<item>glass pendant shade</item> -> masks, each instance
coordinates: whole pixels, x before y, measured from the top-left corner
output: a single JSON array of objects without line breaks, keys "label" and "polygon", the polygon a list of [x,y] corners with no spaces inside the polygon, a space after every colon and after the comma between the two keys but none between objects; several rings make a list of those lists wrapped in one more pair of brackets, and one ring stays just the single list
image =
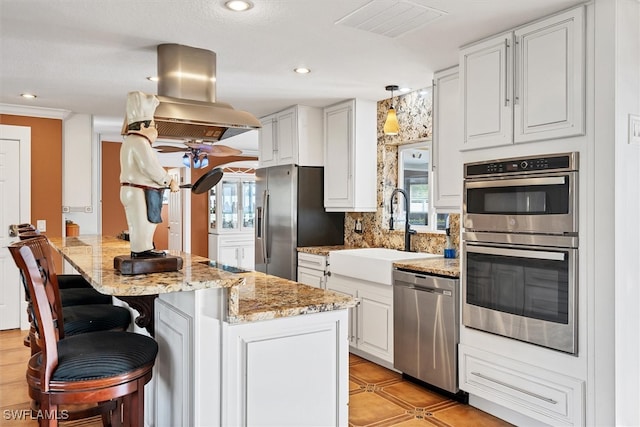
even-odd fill
[{"label": "glass pendant shade", "polygon": [[191,163],[190,158],[187,154],[184,154],[183,158],[182,156],[182,161],[185,166],[190,168],[191,167]]},{"label": "glass pendant shade", "polygon": [[209,163],[207,154],[202,157],[201,164],[201,168],[203,168],[207,167]]},{"label": "glass pendant shade", "polygon": [[386,120],[384,126],[384,135],[397,135],[399,132],[399,124],[396,113],[395,109],[392,105],[388,111]]}]

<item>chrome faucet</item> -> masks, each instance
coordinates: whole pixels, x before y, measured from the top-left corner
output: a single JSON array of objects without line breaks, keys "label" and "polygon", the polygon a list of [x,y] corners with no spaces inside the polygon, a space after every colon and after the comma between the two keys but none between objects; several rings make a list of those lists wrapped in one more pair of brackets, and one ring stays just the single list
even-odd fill
[{"label": "chrome faucet", "polygon": [[393,208],[393,203],[394,195],[397,199],[396,193],[400,193],[404,196],[405,204],[405,246],[404,251],[411,252],[411,235],[416,234],[416,231],[411,228],[409,221],[409,199],[407,193],[403,189],[397,188],[392,191],[390,199],[390,212],[389,229],[394,231]]}]

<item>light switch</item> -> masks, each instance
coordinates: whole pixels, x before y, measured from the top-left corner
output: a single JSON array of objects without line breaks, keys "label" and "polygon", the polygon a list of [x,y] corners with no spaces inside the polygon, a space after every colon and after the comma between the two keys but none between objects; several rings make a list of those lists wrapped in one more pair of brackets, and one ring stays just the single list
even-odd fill
[{"label": "light switch", "polygon": [[36,228],[41,232],[46,232],[46,220],[37,220]]}]

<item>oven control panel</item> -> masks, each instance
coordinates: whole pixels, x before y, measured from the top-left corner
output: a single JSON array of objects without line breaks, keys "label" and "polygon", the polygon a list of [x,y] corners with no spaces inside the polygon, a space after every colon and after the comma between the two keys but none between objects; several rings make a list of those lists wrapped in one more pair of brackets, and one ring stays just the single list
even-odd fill
[{"label": "oven control panel", "polygon": [[465,178],[480,177],[480,176],[510,174],[522,174],[546,172],[573,171],[577,170],[577,164],[578,152],[547,156],[531,157],[522,157],[516,158],[495,160],[482,162],[470,163],[465,164]]}]

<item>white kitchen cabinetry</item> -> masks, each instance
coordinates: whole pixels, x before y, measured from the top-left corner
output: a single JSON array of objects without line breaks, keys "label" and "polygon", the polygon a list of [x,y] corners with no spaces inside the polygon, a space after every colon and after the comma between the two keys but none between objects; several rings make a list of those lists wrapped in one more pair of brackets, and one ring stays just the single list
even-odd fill
[{"label": "white kitchen cabinetry", "polygon": [[576,8],[518,28],[462,49],[460,53],[460,76],[462,103],[462,117],[464,142],[463,150],[579,135],[585,133],[585,40],[584,7]]},{"label": "white kitchen cabinetry", "polygon": [[326,211],[346,212],[350,211],[361,212],[371,212],[376,211],[376,183],[377,147],[377,111],[375,102],[356,99],[352,99],[324,108],[324,156],[325,160],[324,183],[324,204]]},{"label": "white kitchen cabinetry", "polygon": [[438,210],[450,210],[458,213],[461,208],[461,200],[463,177],[463,164],[461,152],[463,138],[460,123],[460,109],[459,82],[458,66],[434,73],[433,85],[433,170],[435,175],[433,191],[434,205]]},{"label": "white kitchen cabinetry", "polygon": [[296,105],[279,112],[261,118],[262,127],[259,132],[259,168],[287,164],[296,164],[302,166],[323,166],[322,137],[323,128],[322,123],[322,112],[320,108]]},{"label": "white kitchen cabinetry", "polygon": [[328,256],[298,252],[297,282],[322,289],[326,289],[326,284],[328,272]]},{"label": "white kitchen cabinetry", "polygon": [[559,426],[584,426],[585,414],[585,385],[583,381],[496,354],[460,344],[460,388],[474,395],[503,406],[550,425]]},{"label": "white kitchen cabinetry", "polygon": [[358,355],[391,368],[393,364],[393,287],[331,273],[327,281],[327,289],[346,294],[357,298],[361,301],[357,307],[350,309],[349,326],[349,331],[351,351]]},{"label": "white kitchen cabinetry", "polygon": [[209,234],[209,258],[223,264],[250,270],[254,270],[255,266],[255,259],[254,248],[255,242],[253,234],[248,234]]}]

